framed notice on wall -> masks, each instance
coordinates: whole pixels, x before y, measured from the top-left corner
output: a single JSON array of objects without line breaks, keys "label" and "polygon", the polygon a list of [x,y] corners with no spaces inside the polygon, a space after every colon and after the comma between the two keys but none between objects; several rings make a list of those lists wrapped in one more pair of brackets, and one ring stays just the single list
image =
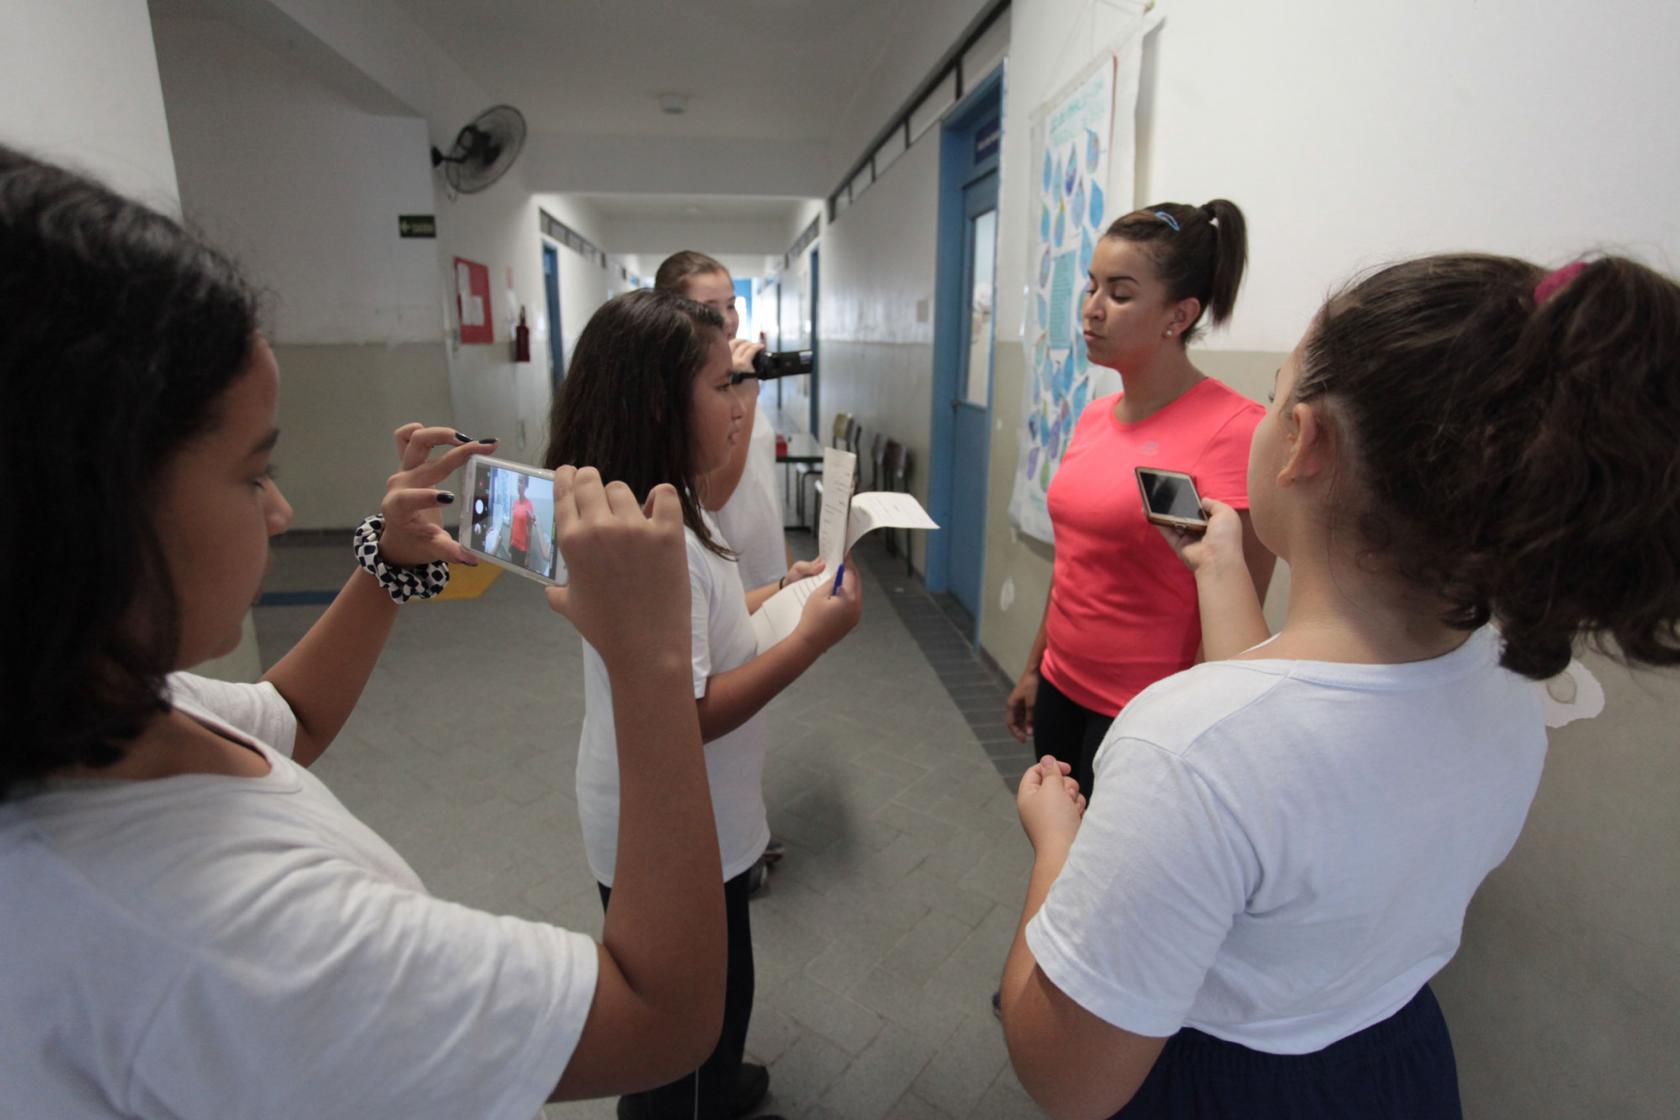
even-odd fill
[{"label": "framed notice on wall", "polygon": [[454,261],[454,269],[460,340],[461,344],[485,344],[494,342],[489,291],[489,277],[487,265],[456,257]]}]

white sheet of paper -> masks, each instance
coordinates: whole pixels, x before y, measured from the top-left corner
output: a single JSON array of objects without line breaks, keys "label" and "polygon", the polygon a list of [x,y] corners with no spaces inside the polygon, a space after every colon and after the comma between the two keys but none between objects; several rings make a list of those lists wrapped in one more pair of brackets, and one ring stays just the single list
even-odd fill
[{"label": "white sheet of paper", "polygon": [[940,527],[912,495],[899,492],[868,492],[855,495],[852,499],[844,549],[848,552],[863,535],[877,528],[897,528],[927,530],[935,530]]},{"label": "white sheet of paper", "polygon": [[830,573],[836,570],[850,545],[848,538],[848,515],[854,490],[857,456],[853,453],[833,448],[825,448],[822,478],[823,500],[819,517],[818,540],[818,554],[825,562]]},{"label": "white sheet of paper", "polygon": [[766,601],[750,616],[755,636],[757,652],[763,652],[792,633],[799,623],[806,601],[825,584],[832,586],[833,576],[825,572],[787,585]]},{"label": "white sheet of paper", "polygon": [[[827,562],[824,572],[786,586],[762,604],[751,617],[757,649],[760,654],[793,632],[800,620],[806,601],[822,587],[832,587],[842,559],[862,536],[879,527],[927,530],[940,528],[911,494],[892,492],[851,493],[855,455],[830,449],[825,451],[824,478],[824,500],[819,527],[819,550]],[[843,491],[850,505],[831,507],[831,494]],[[842,485],[834,486],[835,479],[843,479]]]}]

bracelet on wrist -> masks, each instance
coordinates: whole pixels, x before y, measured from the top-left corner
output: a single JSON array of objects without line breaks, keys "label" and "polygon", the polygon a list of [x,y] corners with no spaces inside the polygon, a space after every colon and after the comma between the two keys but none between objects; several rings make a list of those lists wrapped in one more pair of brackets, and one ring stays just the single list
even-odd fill
[{"label": "bracelet on wrist", "polygon": [[778,591],[785,589],[786,583],[786,577],[785,573],[778,579]]},{"label": "bracelet on wrist", "polygon": [[358,565],[370,573],[383,590],[398,604],[433,598],[447,586],[450,574],[448,563],[441,561],[434,561],[415,567],[398,566],[387,563],[380,555],[380,538],[386,523],[381,513],[364,518],[353,534],[353,547]]}]

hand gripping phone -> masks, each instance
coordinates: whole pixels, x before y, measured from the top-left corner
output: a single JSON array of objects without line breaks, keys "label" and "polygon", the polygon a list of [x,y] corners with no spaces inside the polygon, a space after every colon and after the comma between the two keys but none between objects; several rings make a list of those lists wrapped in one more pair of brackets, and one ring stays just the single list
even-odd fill
[{"label": "hand gripping phone", "polygon": [[1201,499],[1190,475],[1180,472],[1137,467],[1135,472],[1142,496],[1146,519],[1154,524],[1192,532],[1205,532],[1208,523]]},{"label": "hand gripping phone", "polygon": [[460,543],[473,553],[504,568],[548,586],[564,586],[568,577],[556,543],[553,483],[553,472],[523,464],[482,456],[472,456],[465,465],[463,489],[470,499],[461,517],[458,536]]}]

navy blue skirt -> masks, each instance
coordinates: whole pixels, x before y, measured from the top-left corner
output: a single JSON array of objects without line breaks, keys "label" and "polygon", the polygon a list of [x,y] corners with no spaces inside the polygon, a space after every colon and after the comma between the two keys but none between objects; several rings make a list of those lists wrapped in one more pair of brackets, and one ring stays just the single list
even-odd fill
[{"label": "navy blue skirt", "polygon": [[1315,1052],[1298,1056],[1264,1053],[1186,1027],[1170,1039],[1137,1093],[1113,1120],[1210,1120],[1228,1118],[1252,1120],[1462,1120],[1454,1055],[1446,1022],[1428,985],[1395,1015]]}]

